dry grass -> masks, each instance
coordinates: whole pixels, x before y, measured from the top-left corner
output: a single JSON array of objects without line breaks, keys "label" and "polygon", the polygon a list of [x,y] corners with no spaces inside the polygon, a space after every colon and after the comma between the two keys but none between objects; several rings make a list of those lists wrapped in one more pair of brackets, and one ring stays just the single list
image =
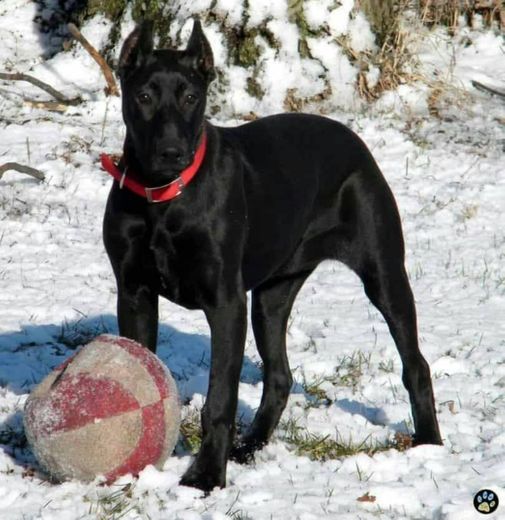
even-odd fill
[{"label": "dry grass", "polygon": [[452,35],[456,33],[459,27],[461,18],[463,18],[469,26],[473,26],[476,16],[481,16],[485,25],[490,27],[495,26],[499,28],[505,29],[505,4],[504,0],[419,0],[418,4],[418,8],[422,21],[429,26],[440,25],[447,26]]},{"label": "dry grass", "polygon": [[328,81],[323,91],[313,96],[307,97],[299,97],[297,88],[288,88],[284,101],[284,110],[288,112],[300,112],[307,108],[307,106],[320,103],[329,98],[332,93],[332,88]]},{"label": "dry grass", "polygon": [[407,0],[382,0],[378,2],[377,0],[359,0],[357,6],[366,16],[376,37],[378,46],[381,47],[398,31],[398,26],[399,14],[407,4]]},{"label": "dry grass", "polygon": [[450,84],[450,82],[441,80],[435,80],[437,81],[427,82],[430,89],[430,93],[427,100],[429,113],[435,117],[443,119],[443,115],[448,109],[464,111],[469,103],[469,93],[463,89]]},{"label": "dry grass", "polygon": [[[437,25],[446,26],[451,34],[456,33],[463,19],[472,27],[479,15],[485,25],[497,29],[505,29],[505,0],[380,0],[359,0],[357,6],[366,16],[375,35],[378,51],[357,52],[351,47],[347,38],[343,37],[338,40],[340,44],[353,63],[358,63],[360,70],[357,81],[358,92],[364,99],[371,101],[378,98],[384,91],[396,89],[399,85],[423,79],[417,72],[418,66],[415,50],[416,38],[420,37],[413,28],[416,22],[431,27]],[[433,85],[429,108],[436,114],[438,103],[445,93],[445,86],[441,84]],[[379,70],[378,80],[370,85],[368,73],[373,67]],[[408,17],[408,27],[404,25],[404,20]]]},{"label": "dry grass", "polygon": [[[343,37],[337,40],[352,62],[359,65],[359,70],[357,81],[357,89],[361,97],[369,101],[377,99],[384,91],[393,90],[399,86],[419,79],[419,75],[415,71],[417,67],[417,57],[409,50],[410,32],[401,30],[389,38],[377,52],[366,51],[358,52],[351,48],[347,39]],[[371,85],[368,81],[368,73],[374,66],[379,70],[378,80]]]},{"label": "dry grass", "polygon": [[[417,78],[413,72],[416,68],[416,60],[410,48],[412,30],[404,30],[402,23],[404,14],[411,4],[411,0],[384,0],[380,2],[373,0],[360,0],[357,5],[358,9],[362,10],[368,20],[375,35],[378,50],[374,51],[357,52],[351,47],[347,38],[343,37],[337,40],[353,63],[358,63],[360,70],[357,81],[357,88],[360,95],[368,101],[378,98],[383,91],[395,89],[401,84],[411,82]],[[372,84],[369,83],[368,74],[373,67],[379,70],[378,80]]]}]

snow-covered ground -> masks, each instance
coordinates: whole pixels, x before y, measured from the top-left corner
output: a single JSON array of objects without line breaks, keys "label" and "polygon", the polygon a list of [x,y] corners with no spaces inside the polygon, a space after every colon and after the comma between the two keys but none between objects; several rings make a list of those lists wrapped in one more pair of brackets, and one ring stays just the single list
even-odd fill
[{"label": "snow-covered ground", "polygon": [[[289,326],[289,359],[296,379],[281,427],[253,465],[228,464],[228,487],[205,498],[199,491],[177,485],[192,456],[180,444],[161,472],[149,466],[137,480],[127,477],[110,487],[72,482],[53,484],[40,472],[23,438],[22,410],[29,391],[56,365],[99,332],[115,332],[115,282],[101,241],[101,219],[111,180],[97,165],[100,151],[120,152],[123,135],[119,99],[105,98],[100,70],[79,46],[44,62],[47,41],[32,23],[37,6],[25,0],[2,0],[0,7],[0,70],[26,71],[71,95],[81,95],[85,102],[61,115],[24,106],[20,96],[37,97],[41,92],[24,83],[0,84],[0,165],[11,160],[37,167],[47,175],[45,184],[14,172],[7,172],[0,181],[0,516],[1,520],[122,518],[129,519],[362,519],[425,519],[464,520],[481,518],[473,506],[473,496],[481,488],[492,488],[504,502],[491,517],[505,519],[505,216],[505,101],[472,89],[470,79],[505,85],[504,40],[488,31],[468,31],[452,43],[441,33],[426,38],[419,52],[427,76],[447,82],[440,98],[442,119],[429,116],[427,86],[404,87],[357,111],[342,105],[330,115],[350,124],[368,143],[392,187],[401,210],[407,246],[407,264],[418,307],[421,348],[431,366],[444,446],[382,451],[372,456],[363,453],[322,462],[298,454],[287,438],[289,426],[347,444],[382,443],[411,428],[410,407],[402,384],[399,358],[383,320],[365,298],[359,280],[340,264],[325,263],[313,274],[298,296]],[[202,406],[208,378],[209,338],[204,315],[162,302],[159,354],[177,378],[186,416]],[[250,333],[240,390],[239,415],[247,424],[259,403],[262,387],[258,356]],[[83,31],[99,47],[108,24],[96,18]],[[254,108],[262,115],[279,110],[275,95]],[[327,396],[319,401],[306,391],[312,384]],[[341,68],[343,83],[356,72]],[[216,120],[221,124],[237,124],[229,116]],[[311,18],[317,22],[317,10],[311,1]],[[284,77],[278,69],[276,82]]]}]

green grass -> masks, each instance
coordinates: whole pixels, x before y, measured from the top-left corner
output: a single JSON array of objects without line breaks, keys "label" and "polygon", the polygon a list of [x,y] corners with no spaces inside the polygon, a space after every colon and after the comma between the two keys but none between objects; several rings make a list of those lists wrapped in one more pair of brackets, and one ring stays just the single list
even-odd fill
[{"label": "green grass", "polygon": [[[182,448],[192,454],[196,454],[200,448],[202,439],[201,420],[201,412],[198,410],[193,410],[182,419],[180,429],[182,440],[181,439]],[[242,422],[240,416],[236,422],[236,435],[238,436],[247,426]]]},{"label": "green grass", "polygon": [[378,369],[383,372],[388,373],[394,373],[395,371],[395,367],[393,358],[388,360],[383,360],[379,362]]},{"label": "green grass", "polygon": [[200,413],[196,411],[192,411],[185,417],[181,420],[180,432],[182,436],[182,442],[184,449],[193,454],[197,453],[201,445],[202,435]]},{"label": "green grass", "polygon": [[94,500],[90,500],[91,504],[90,505],[89,514],[95,516],[97,520],[119,520],[127,515],[130,511],[135,511],[139,514],[142,514],[137,504],[132,500],[133,494],[133,484],[127,484],[127,485],[116,491],[101,496]]},{"label": "green grass", "polygon": [[329,383],[334,384],[334,376],[322,376],[311,381],[307,381],[304,377],[304,381],[302,382],[302,386],[306,394],[311,397],[313,402],[308,406],[318,406],[322,404],[329,405],[332,401],[329,397],[326,392],[322,387],[325,383]]},{"label": "green grass", "polygon": [[[351,456],[360,453],[371,455],[394,448],[403,451],[409,447],[410,436],[397,434],[394,439],[383,442],[378,442],[368,437],[363,440],[343,439],[336,436],[316,434],[300,426],[293,418],[281,422],[276,438],[291,446],[296,454],[302,456],[308,456],[311,460],[323,461]],[[333,399],[328,395],[329,386],[340,386],[349,387],[356,391],[360,384],[364,372],[369,369],[371,361],[371,354],[365,354],[359,350],[349,355],[344,356],[339,360],[333,373],[309,380],[304,377],[301,384],[308,399],[307,408],[323,406],[328,406],[333,403]],[[181,429],[183,448],[192,453],[196,453],[201,445],[201,434],[200,414],[196,411],[192,411],[182,420]],[[381,361],[379,368],[386,373],[394,371],[394,361]],[[240,423],[238,429],[244,428]]]},{"label": "green grass", "polygon": [[240,509],[235,509],[235,505],[236,505],[240,496],[240,492],[238,492],[234,500],[226,512],[225,515],[230,518],[234,520],[254,520],[242,510]]},{"label": "green grass", "polygon": [[0,432],[0,445],[7,445],[13,448],[25,449],[27,441],[24,432],[17,429],[7,424],[2,427],[3,428]]},{"label": "green grass", "polygon": [[108,328],[103,321],[97,322],[91,322],[83,318],[74,322],[65,322],[61,325],[59,333],[55,338],[57,342],[66,346],[71,349],[75,349],[79,346],[86,344],[100,334],[104,334],[109,332]]},{"label": "green grass", "polygon": [[[369,369],[371,361],[371,353],[366,354],[360,351],[355,351],[350,355],[344,356],[337,362],[337,366],[332,374],[318,377],[312,380],[307,380],[304,375],[301,384],[305,392],[311,399],[307,407],[314,407],[331,404],[333,401],[328,395],[324,387],[330,385],[336,387],[340,386],[351,388],[355,393],[360,385],[362,377],[365,371]],[[379,367],[385,371],[393,371],[394,367],[393,363]]]},{"label": "green grass", "polygon": [[394,441],[387,441],[382,443],[375,441],[368,437],[360,441],[356,441],[351,438],[345,440],[337,437],[339,436],[324,435],[313,433],[298,425],[297,421],[293,419],[288,419],[281,424],[282,433],[280,439],[292,446],[296,454],[300,456],[306,456],[315,461],[324,461],[343,458],[361,453],[371,455],[394,448],[401,449],[400,443],[396,441],[396,437]]},{"label": "green grass", "polygon": [[344,386],[351,387],[355,391],[359,385],[365,368],[368,369],[370,365],[371,353],[365,354],[360,351],[356,351],[349,356],[346,356],[341,359],[336,369],[336,375],[338,378],[338,384]]}]

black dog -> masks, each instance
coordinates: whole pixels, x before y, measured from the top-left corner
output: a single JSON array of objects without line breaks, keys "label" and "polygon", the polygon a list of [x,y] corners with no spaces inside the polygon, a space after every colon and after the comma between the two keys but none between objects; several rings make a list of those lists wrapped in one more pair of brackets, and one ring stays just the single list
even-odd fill
[{"label": "black dog", "polygon": [[[104,219],[104,242],[117,280],[119,332],[156,350],[159,294],[189,309],[204,309],[211,331],[211,361],[208,394],[202,413],[202,448],[180,483],[207,490],[225,485],[227,460],[230,455],[244,461],[267,442],[282,415],[292,383],[285,345],[286,325],[295,296],[308,276],[323,259],[337,259],[359,274],[369,298],[385,317],[403,362],[403,381],[409,393],[415,427],[415,443],[442,444],[435,412],[429,368],[418,347],[414,302],[404,266],[404,245],[398,211],[391,191],[366,146],[352,131],[335,121],[318,116],[291,114],[268,117],[234,128],[215,127],[205,120],[206,91],[214,75],[212,51],[197,20],[186,50],[153,50],[151,24],[145,23],[135,29],[122,46],[119,67],[123,96],[123,115],[127,130],[123,158],[117,168],[104,157],[105,168],[117,177],[110,194]],[[252,290],[252,323],[257,346],[264,364],[264,388],[261,403],[249,431],[232,450],[239,379],[243,358],[246,329],[246,292]]]}]

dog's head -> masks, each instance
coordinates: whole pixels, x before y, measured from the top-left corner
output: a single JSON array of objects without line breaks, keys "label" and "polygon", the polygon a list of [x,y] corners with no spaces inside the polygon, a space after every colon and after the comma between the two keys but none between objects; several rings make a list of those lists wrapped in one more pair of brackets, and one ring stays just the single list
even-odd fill
[{"label": "dog's head", "polygon": [[203,131],[207,89],[215,74],[211,47],[204,34],[199,20],[195,20],[191,36],[185,50],[153,50],[152,22],[143,22],[128,36],[121,50],[119,62],[119,73],[122,89],[123,116],[127,129],[126,143],[129,153],[133,152],[147,183],[153,185],[160,185],[171,181],[186,167],[191,163]]}]

